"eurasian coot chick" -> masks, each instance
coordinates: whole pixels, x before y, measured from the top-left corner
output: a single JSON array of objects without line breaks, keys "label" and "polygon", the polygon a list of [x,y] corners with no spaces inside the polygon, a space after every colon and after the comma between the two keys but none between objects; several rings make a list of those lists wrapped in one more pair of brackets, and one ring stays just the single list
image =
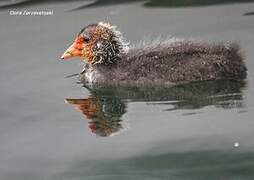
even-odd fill
[{"label": "eurasian coot chick", "polygon": [[78,34],[74,42],[65,52],[62,56],[62,59],[67,59],[73,57],[79,57],[86,63],[80,77],[81,81],[84,83],[113,85],[165,85],[178,84],[196,81],[228,79],[244,79],[247,75],[247,70],[243,61],[243,57],[240,52],[240,49],[237,43],[208,43],[183,40],[179,40],[172,42],[163,42],[147,45],[143,47],[129,49],[121,33],[113,26],[108,23],[101,22],[97,24],[91,24],[82,29]]}]

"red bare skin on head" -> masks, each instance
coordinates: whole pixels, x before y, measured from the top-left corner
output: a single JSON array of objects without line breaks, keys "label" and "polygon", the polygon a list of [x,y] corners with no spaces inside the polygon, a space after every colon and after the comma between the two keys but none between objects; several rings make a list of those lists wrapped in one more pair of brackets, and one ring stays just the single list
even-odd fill
[{"label": "red bare skin on head", "polygon": [[[98,40],[103,37],[107,35],[105,35],[106,30],[102,27],[98,26],[94,27],[90,27],[85,30],[85,31],[80,33],[75,39],[73,43],[64,53],[61,58],[64,59],[69,59],[73,57],[80,57],[81,59],[82,60],[86,62],[86,63],[93,64],[95,63],[94,53],[93,52],[93,48]],[[90,38],[89,41],[85,41],[83,34],[84,32],[89,35]]]}]

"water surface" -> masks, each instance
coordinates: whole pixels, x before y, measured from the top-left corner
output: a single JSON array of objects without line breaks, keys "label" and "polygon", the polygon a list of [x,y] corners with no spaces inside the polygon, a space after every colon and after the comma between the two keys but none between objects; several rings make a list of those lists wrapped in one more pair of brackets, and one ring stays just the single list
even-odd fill
[{"label": "water surface", "polygon": [[[169,8],[147,8],[135,3],[93,7],[75,11],[69,11],[81,6],[88,2],[72,1],[63,3],[33,3],[15,8],[31,10],[54,10],[54,15],[49,17],[25,16],[9,16],[9,8],[1,8],[0,13],[0,20],[1,24],[0,33],[1,44],[0,49],[0,84],[0,179],[9,180],[52,180],[87,179],[85,180],[110,179],[174,179],[179,180],[194,179],[253,179],[254,115],[253,75],[254,67],[253,59],[254,55],[254,20],[253,16],[243,16],[244,13],[253,12],[254,4],[250,3],[219,5],[201,7]],[[116,88],[108,87],[84,87],[76,82],[76,78],[63,78],[82,69],[78,61],[61,61],[59,57],[70,44],[76,34],[84,25],[104,20],[117,24],[125,37],[132,43],[138,43],[148,36],[155,37],[159,36],[163,38],[171,35],[182,38],[202,39],[206,41],[238,41],[245,55],[245,60],[248,70],[248,77],[245,82],[226,81],[194,83],[172,87],[146,87],[132,88],[120,87]]]}]

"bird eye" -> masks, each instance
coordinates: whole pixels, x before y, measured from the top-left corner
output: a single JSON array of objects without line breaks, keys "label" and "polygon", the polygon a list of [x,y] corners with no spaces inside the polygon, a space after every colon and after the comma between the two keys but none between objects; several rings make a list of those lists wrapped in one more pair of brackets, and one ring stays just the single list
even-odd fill
[{"label": "bird eye", "polygon": [[90,39],[89,35],[85,34],[83,34],[83,38],[86,43],[87,43],[91,40]]}]

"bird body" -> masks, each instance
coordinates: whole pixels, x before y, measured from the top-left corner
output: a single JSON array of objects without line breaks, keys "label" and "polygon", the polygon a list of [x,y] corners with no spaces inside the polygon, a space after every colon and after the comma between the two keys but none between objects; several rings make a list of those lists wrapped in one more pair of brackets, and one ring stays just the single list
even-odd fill
[{"label": "bird body", "polygon": [[[244,79],[247,75],[247,70],[238,44],[229,42],[225,43],[211,43],[197,42],[185,40],[180,40],[172,42],[162,42],[155,44],[147,45],[143,47],[128,49],[127,44],[123,41],[122,34],[113,27],[108,24],[101,23],[85,27],[79,34],[77,38],[81,36],[80,34],[86,32],[93,42],[87,45],[83,45],[86,52],[79,52],[78,56],[82,57],[86,64],[80,78],[83,83],[115,85],[170,85],[186,83],[196,81],[227,79]],[[75,56],[70,49],[73,50],[73,45],[64,53],[63,57]],[[95,29],[100,27],[100,31]],[[97,34],[102,33],[101,36]]]}]

